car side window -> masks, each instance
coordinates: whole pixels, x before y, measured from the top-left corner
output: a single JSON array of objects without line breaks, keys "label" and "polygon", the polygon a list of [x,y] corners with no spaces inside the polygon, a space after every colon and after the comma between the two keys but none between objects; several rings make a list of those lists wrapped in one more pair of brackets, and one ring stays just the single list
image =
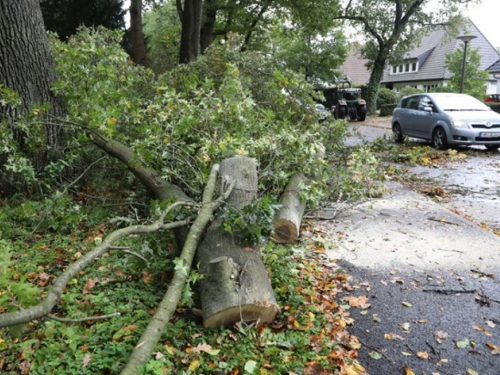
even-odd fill
[{"label": "car side window", "polygon": [[401,107],[407,109],[417,109],[418,105],[418,97],[408,97],[404,99],[403,99],[401,103]]},{"label": "car side window", "polygon": [[421,110],[425,110],[426,107],[428,107],[432,108],[432,112],[436,112],[436,108],[434,104],[430,98],[426,96],[421,96],[418,105],[418,109]]}]

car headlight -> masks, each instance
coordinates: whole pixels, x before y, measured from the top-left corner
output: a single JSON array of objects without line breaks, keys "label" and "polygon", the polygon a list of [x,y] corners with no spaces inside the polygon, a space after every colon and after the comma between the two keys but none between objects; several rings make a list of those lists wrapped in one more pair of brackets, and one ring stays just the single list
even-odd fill
[{"label": "car headlight", "polygon": [[465,121],[463,120],[459,120],[455,119],[452,117],[450,117],[450,124],[455,128],[470,128],[469,124]]}]

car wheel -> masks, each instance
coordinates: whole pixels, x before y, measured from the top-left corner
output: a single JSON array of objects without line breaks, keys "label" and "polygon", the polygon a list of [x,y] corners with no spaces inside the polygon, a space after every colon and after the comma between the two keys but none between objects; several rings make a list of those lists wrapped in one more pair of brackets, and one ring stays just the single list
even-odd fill
[{"label": "car wheel", "polygon": [[447,145],[447,139],[445,131],[442,127],[438,127],[434,130],[432,140],[433,147],[439,150],[446,149]]},{"label": "car wheel", "polygon": [[495,151],[499,149],[500,147],[500,145],[485,145],[486,149],[490,151]]},{"label": "car wheel", "polygon": [[393,127],[393,131],[394,141],[397,143],[402,143],[404,140],[404,136],[403,134],[399,123],[394,123]]}]

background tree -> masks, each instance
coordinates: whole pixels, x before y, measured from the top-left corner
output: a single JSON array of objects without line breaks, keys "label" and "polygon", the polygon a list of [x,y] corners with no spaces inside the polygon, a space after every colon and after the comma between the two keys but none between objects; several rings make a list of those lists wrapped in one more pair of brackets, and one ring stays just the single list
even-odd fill
[{"label": "background tree", "polygon": [[203,5],[203,0],[185,0],[183,6],[181,0],[176,0],[177,8],[182,27],[181,32],[181,39],[179,57],[179,63],[188,63],[195,60],[198,56],[200,51],[200,35],[202,15]]},{"label": "background tree", "polygon": [[[464,79],[463,92],[484,101],[485,85],[489,77],[488,73],[485,71],[480,69],[480,63],[481,57],[478,49],[472,48],[467,49],[466,69]],[[460,43],[460,47],[446,56],[446,67],[453,75],[449,81],[449,85],[452,92],[459,92],[462,74],[462,68],[464,48],[464,44]]]},{"label": "background tree", "polygon": [[431,0],[350,0],[343,8],[338,18],[347,20],[361,32],[366,40],[362,53],[369,61],[368,67],[371,71],[367,92],[368,112],[375,113],[378,89],[387,63],[400,61],[405,53],[413,47],[429,29],[431,25],[456,24],[461,21],[458,5],[476,2],[480,0],[445,0],[433,3],[433,7],[427,7]]},{"label": "background tree", "polygon": [[334,80],[337,74],[335,69],[339,67],[346,58],[348,50],[348,45],[342,32],[333,30],[325,35],[310,35],[304,30],[300,30],[292,29],[287,27],[279,26],[275,34],[272,35],[271,40],[273,54],[277,60],[281,61],[289,68],[304,74],[307,81],[317,87],[331,84]]},{"label": "background tree", "polygon": [[132,54],[134,61],[138,64],[145,66],[149,66],[149,60],[147,54],[146,44],[143,32],[143,20],[142,16],[143,10],[143,0],[131,0],[129,11],[130,15],[130,37],[132,50]]},{"label": "background tree", "polygon": [[40,4],[46,29],[57,33],[62,40],[67,40],[68,37],[75,34],[78,27],[82,26],[91,27],[102,26],[111,29],[125,29],[124,15],[127,11],[123,7],[123,0],[41,0]]}]

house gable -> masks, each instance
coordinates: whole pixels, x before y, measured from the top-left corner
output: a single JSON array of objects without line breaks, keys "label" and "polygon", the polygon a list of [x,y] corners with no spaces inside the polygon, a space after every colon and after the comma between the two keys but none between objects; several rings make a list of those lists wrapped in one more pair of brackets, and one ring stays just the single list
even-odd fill
[{"label": "house gable", "polygon": [[[405,58],[405,62],[414,59],[418,59],[418,69],[414,72],[399,74],[394,74],[391,65],[386,69],[381,83],[387,85],[403,84],[414,85],[418,83],[427,83],[432,82],[435,84],[448,80],[453,75],[445,68],[446,56],[461,47],[462,42],[450,36],[444,29],[432,32],[422,39],[420,45],[406,54]],[[470,48],[478,49],[481,57],[481,69],[486,70],[500,58],[500,55],[474,24],[471,21],[465,34],[477,36],[469,44]]]}]

